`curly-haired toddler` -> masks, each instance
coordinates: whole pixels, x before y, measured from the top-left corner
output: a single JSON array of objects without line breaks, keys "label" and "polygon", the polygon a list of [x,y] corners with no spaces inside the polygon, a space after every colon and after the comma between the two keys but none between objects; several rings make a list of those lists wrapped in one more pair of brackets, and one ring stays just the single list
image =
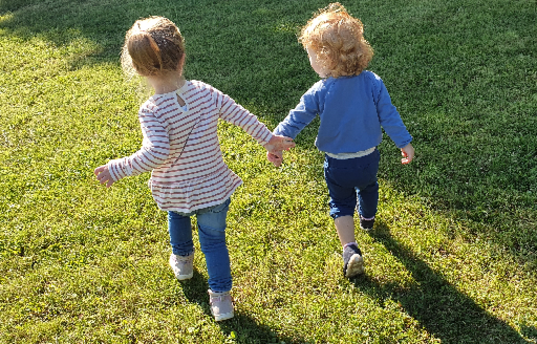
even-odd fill
[{"label": "curly-haired toddler", "polygon": [[[273,133],[294,138],[318,115],[321,121],[315,144],[318,149],[325,153],[324,172],[330,198],[330,214],[334,221],[343,249],[343,270],[346,277],[353,277],[364,272],[364,262],[362,254],[355,241],[353,216],[358,201],[361,229],[372,230],[378,203],[378,191],[377,174],[380,157],[377,147],[382,141],[382,127],[403,154],[402,164],[409,164],[414,156],[414,149],[411,143],[412,139],[391,101],[387,90],[381,78],[372,72],[365,70],[373,56],[373,50],[363,36],[363,26],[360,20],[353,18],[340,3],[333,3],[314,16],[303,29],[299,38],[308,55],[311,66],[322,79],[311,87],[302,97],[300,102],[276,128]],[[267,158],[277,167],[282,163],[282,155],[268,152]]]}]

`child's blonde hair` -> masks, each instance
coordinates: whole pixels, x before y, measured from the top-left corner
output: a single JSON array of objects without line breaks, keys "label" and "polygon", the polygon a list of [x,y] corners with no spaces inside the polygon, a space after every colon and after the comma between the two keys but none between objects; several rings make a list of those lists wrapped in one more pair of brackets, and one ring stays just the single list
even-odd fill
[{"label": "child's blonde hair", "polygon": [[135,72],[143,76],[161,76],[169,72],[174,72],[181,69],[184,55],[184,40],[178,28],[173,22],[166,18],[153,16],[148,18],[137,20],[126,35],[121,57],[122,67],[126,74],[131,75]]},{"label": "child's blonde hair", "polygon": [[340,3],[333,3],[321,10],[303,27],[299,40],[306,49],[309,48],[315,53],[319,64],[327,73],[327,77],[334,77],[358,75],[367,67],[373,56],[373,49],[363,37],[363,25],[360,20],[352,17]]}]

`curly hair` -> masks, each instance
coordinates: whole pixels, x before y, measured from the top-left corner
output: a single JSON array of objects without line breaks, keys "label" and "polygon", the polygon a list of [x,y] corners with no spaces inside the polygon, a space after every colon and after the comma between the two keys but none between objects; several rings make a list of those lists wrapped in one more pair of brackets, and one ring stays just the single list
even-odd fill
[{"label": "curly hair", "polygon": [[352,17],[340,3],[333,3],[318,12],[302,29],[299,40],[305,49],[309,48],[315,52],[319,65],[327,72],[327,77],[334,77],[358,75],[367,67],[373,56],[373,49],[363,37],[363,25],[360,20]]},{"label": "curly hair", "polygon": [[184,56],[184,40],[178,28],[173,22],[166,18],[154,16],[148,18],[137,20],[126,34],[125,41],[122,51],[121,58],[122,67],[125,73],[132,76],[135,72],[142,76],[160,76],[170,72],[179,71],[182,67],[181,63]]}]

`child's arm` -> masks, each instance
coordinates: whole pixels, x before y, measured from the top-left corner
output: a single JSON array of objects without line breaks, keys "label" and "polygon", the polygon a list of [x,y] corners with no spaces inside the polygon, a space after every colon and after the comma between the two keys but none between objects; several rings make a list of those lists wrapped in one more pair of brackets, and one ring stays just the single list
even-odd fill
[{"label": "child's arm", "polygon": [[95,175],[101,184],[105,184],[109,187],[115,182],[125,177],[138,175],[142,173],[151,171],[161,165],[167,160],[170,150],[169,137],[166,129],[160,121],[150,111],[140,111],[139,117],[144,138],[141,149],[130,156],[110,161],[105,165],[99,167],[94,170]]},{"label": "child's arm", "polygon": [[[290,111],[289,115],[275,128],[274,133],[290,137],[294,139],[318,114],[320,112],[317,91],[318,87],[322,84],[317,83],[301,97],[300,102],[295,109]],[[279,167],[283,161],[283,151],[267,152],[267,158],[275,167]]]},{"label": "child's arm", "polygon": [[410,142],[412,141],[412,137],[407,130],[396,108],[392,103],[388,92],[384,84],[379,77],[376,81],[377,92],[375,102],[377,106],[377,110],[381,126],[391,139],[393,140],[397,147],[401,149],[401,153],[404,158],[401,160],[403,164],[408,164],[413,160],[414,154],[414,149]]},{"label": "child's arm", "polygon": [[319,107],[319,102],[317,98],[316,90],[317,84],[302,96],[300,102],[295,109],[291,110],[286,118],[275,128],[274,133],[277,134],[286,136],[294,139],[307,125],[311,123],[320,112]]},{"label": "child's arm", "polygon": [[220,111],[220,118],[226,121],[242,128],[269,152],[275,152],[292,149],[295,145],[292,139],[284,136],[273,134],[268,130],[266,126],[258,120],[256,116],[252,114],[234,101],[232,98],[215,89],[217,99],[215,100]]}]

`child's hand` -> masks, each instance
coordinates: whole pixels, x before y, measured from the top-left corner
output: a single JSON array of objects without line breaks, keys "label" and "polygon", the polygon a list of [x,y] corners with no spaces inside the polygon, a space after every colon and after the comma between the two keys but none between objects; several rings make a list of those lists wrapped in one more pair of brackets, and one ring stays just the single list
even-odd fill
[{"label": "child's hand", "polygon": [[413,146],[409,143],[409,144],[402,148],[401,149],[401,153],[404,158],[402,159],[401,160],[402,164],[408,164],[413,160],[414,156],[414,150]]},{"label": "child's hand", "polygon": [[101,184],[105,184],[106,182],[106,187],[110,187],[114,182],[110,173],[107,165],[104,165],[99,167],[94,170],[94,173]]},{"label": "child's hand", "polygon": [[282,164],[283,160],[283,152],[281,151],[277,151],[279,152],[272,152],[274,153],[268,152],[267,153],[267,158],[275,167],[279,167]]},{"label": "child's hand", "polygon": [[291,148],[295,147],[295,144],[291,138],[283,136],[277,135],[273,135],[269,142],[264,146],[267,151],[271,153],[275,153],[280,152],[279,156],[280,156],[281,159],[281,151],[285,150],[289,150]]}]

